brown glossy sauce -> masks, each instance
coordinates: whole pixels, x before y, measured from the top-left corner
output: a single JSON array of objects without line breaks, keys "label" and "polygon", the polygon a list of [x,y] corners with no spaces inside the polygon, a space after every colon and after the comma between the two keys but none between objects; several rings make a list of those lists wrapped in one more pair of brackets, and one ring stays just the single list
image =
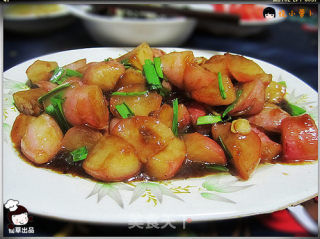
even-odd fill
[{"label": "brown glossy sauce", "polygon": [[[65,174],[88,179],[98,182],[102,182],[99,180],[86,173],[82,166],[83,161],[73,162],[72,157],[67,150],[61,150],[50,162],[40,165],[35,164],[26,158],[22,153],[19,147],[16,147],[16,149],[22,159],[28,163],[36,167],[48,169],[61,174]],[[210,164],[206,163],[193,162],[187,159],[186,159],[177,174],[171,179],[182,179],[203,177],[209,175],[223,173],[220,171],[208,168]],[[178,97],[179,104],[183,104],[187,105],[194,101],[188,97],[185,92],[174,87],[174,90],[167,95],[163,100],[162,104],[166,103],[172,106],[172,101]],[[283,162],[282,158],[278,155],[272,162],[260,163],[259,166],[266,164],[273,164],[278,163],[290,165],[299,165],[311,163],[313,161],[297,162]],[[208,133],[209,132],[206,125],[201,125],[197,129],[192,126],[185,129],[184,133],[202,132],[202,134],[209,136]],[[144,173],[141,173],[127,180],[128,181],[132,181],[155,180]],[[267,132],[267,134],[270,139],[281,144],[281,139],[279,134]],[[287,105],[287,101],[282,101],[279,105],[283,110],[288,111]],[[228,164],[229,174],[236,175],[235,171],[230,163]],[[223,112],[224,108],[219,106],[214,108],[216,112]],[[109,100],[111,94],[105,94],[105,97]]]},{"label": "brown glossy sauce", "polygon": [[[35,164],[26,158],[18,147],[16,147],[17,152],[18,152],[20,157],[26,162],[35,167],[48,169],[61,174],[67,174],[75,177],[79,177],[89,179],[98,182],[102,182],[99,180],[86,173],[82,166],[83,161],[75,162],[72,161],[72,157],[67,150],[61,150],[50,162],[40,165]],[[219,173],[220,172],[206,167],[211,164],[201,163],[196,163],[189,161],[191,160],[186,159],[179,171],[173,179],[182,179],[202,177],[213,174]],[[135,181],[154,180],[144,173],[139,173],[139,174],[127,180],[128,181]]]},{"label": "brown glossy sauce", "polygon": [[[17,152],[18,152],[20,157],[26,162],[36,167],[48,169],[61,174],[67,174],[75,177],[79,177],[88,179],[97,182],[102,182],[101,180],[94,178],[90,175],[86,173],[82,166],[83,161],[75,162],[72,161],[72,157],[67,150],[61,150],[50,162],[40,165],[35,164],[26,158],[21,152],[20,148],[16,147]],[[206,176],[221,173],[226,173],[220,171],[208,168],[211,165],[207,163],[192,162],[190,159],[186,159],[183,164],[179,171],[172,179],[200,178]],[[301,165],[310,164],[315,161],[291,162],[283,162],[281,157],[279,156],[273,159],[273,161],[259,164],[259,167],[265,165],[270,164],[274,164],[278,163],[286,165]],[[139,174],[127,180],[128,181],[143,181],[148,180],[153,181],[154,179],[149,177],[146,173],[140,173]],[[228,166],[230,174],[236,176],[236,174],[231,164],[226,166]]]}]

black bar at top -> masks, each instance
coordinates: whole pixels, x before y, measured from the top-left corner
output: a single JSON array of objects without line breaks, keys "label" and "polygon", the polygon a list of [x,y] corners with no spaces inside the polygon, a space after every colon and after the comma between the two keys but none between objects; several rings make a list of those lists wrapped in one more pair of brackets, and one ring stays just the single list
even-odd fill
[{"label": "black bar at top", "polygon": [[0,0],[3,4],[26,3],[63,3],[70,4],[74,3],[81,4],[95,4],[93,3],[102,4],[106,4],[111,3],[115,4],[120,3],[130,3],[134,4],[141,3],[147,4],[164,3],[184,3],[182,2],[189,3],[208,3],[212,4],[231,3],[253,4],[255,3],[278,4],[317,4],[320,0],[250,0],[229,0],[231,1],[225,0],[148,0],[150,1],[142,0],[92,0],[94,1],[86,0]]}]

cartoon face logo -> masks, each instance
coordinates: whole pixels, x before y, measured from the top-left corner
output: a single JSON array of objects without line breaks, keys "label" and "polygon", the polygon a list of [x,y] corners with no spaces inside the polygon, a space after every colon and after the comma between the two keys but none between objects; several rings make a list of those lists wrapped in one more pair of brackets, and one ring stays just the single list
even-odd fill
[{"label": "cartoon face logo", "polygon": [[270,7],[268,7],[263,10],[263,14],[264,18],[268,19],[272,19],[276,17],[276,13],[274,8]]},{"label": "cartoon face logo", "polygon": [[26,208],[21,205],[19,205],[19,201],[10,199],[5,203],[5,207],[9,210],[8,217],[10,223],[8,226],[9,228],[13,228],[13,225],[16,226],[26,225],[29,222],[30,218],[28,215],[28,212]]},{"label": "cartoon face logo", "polygon": [[25,213],[23,213],[16,215],[12,215],[12,221],[14,225],[26,225],[28,222],[29,221],[28,214],[26,211]]}]

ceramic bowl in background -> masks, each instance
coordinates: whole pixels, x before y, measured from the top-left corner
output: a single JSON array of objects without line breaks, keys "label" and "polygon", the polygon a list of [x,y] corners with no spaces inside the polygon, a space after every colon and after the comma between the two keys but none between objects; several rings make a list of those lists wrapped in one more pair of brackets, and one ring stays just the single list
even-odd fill
[{"label": "ceramic bowl in background", "polygon": [[4,6],[3,11],[4,29],[14,32],[19,33],[30,33],[34,34],[52,31],[67,25],[72,22],[74,18],[69,12],[65,5],[61,4],[15,4],[13,5]]},{"label": "ceramic bowl in background", "polygon": [[103,46],[107,45],[118,46],[134,46],[138,45],[142,42],[147,42],[152,46],[178,46],[185,42],[192,33],[196,25],[196,20],[183,17],[176,17],[166,18],[162,17],[150,19],[123,18],[110,16],[103,16],[91,13],[90,14],[91,5],[68,5],[69,11],[74,15],[81,18],[87,30],[94,40]]}]

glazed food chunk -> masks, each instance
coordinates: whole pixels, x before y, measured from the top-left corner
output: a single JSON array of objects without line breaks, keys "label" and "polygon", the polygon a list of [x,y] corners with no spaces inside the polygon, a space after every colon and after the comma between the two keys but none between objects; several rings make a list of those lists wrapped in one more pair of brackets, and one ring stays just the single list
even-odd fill
[{"label": "glazed food chunk", "polygon": [[40,88],[34,88],[36,89],[32,89],[23,91],[19,91],[13,94],[13,97],[15,105],[20,112],[26,114],[26,115],[37,116],[41,114],[43,110],[43,109],[42,105],[38,102],[38,98],[46,93],[46,91]]},{"label": "glazed food chunk", "polygon": [[106,62],[102,62],[95,64],[90,65],[86,70],[84,73],[83,78],[84,83],[90,85],[96,85],[100,87],[103,91],[110,91],[114,89],[122,74],[124,74],[125,70],[124,66],[116,61],[110,61]]},{"label": "glazed food chunk", "polygon": [[[113,115],[117,117],[121,117],[120,116],[116,108],[116,106],[121,104],[125,102],[130,108],[136,116],[148,116],[150,112],[155,111],[159,109],[161,104],[162,98],[160,95],[155,92],[146,92],[145,94],[134,96],[132,96],[112,95],[110,99],[110,110]],[[136,85],[131,85],[123,87],[122,87],[117,91],[115,92],[143,92],[147,90],[147,88],[143,85],[140,84]]]},{"label": "glazed food chunk", "polygon": [[42,114],[35,119],[30,122],[27,127],[24,135],[21,140],[21,150],[24,155],[31,161],[36,164],[41,164],[45,163],[49,161],[56,155],[59,150],[61,146],[61,142],[63,137],[63,133],[54,119],[50,116],[46,114]]},{"label": "glazed food chunk", "polygon": [[313,119],[309,115],[305,114],[304,115],[293,117],[288,117],[284,119],[281,123],[281,136],[283,148],[283,156],[287,162],[298,161],[318,160],[318,129]]},{"label": "glazed food chunk", "polygon": [[133,147],[120,137],[116,136],[103,136],[94,147],[85,160],[82,166],[87,173],[95,178],[105,181],[120,181],[128,179],[134,176],[139,172],[141,167],[141,163],[138,158]]},{"label": "glazed food chunk", "polygon": [[140,160],[144,163],[150,158],[164,149],[174,137],[172,131],[166,126],[156,119],[151,117],[136,116],[131,118],[126,119],[122,119],[115,125],[110,133],[111,135],[115,135],[119,136],[131,144],[135,149]]},{"label": "glazed food chunk", "polygon": [[182,137],[185,143],[187,151],[187,158],[193,161],[198,162],[210,163],[222,165],[225,165],[227,162],[223,149],[213,140],[208,137],[202,135],[198,133],[194,133],[190,134],[186,134]]},{"label": "glazed food chunk", "polygon": [[238,174],[242,179],[247,180],[254,171],[258,165],[260,161],[261,155],[261,141],[258,135],[252,131],[245,135],[238,133],[233,133],[231,130],[231,123],[224,124],[214,124],[212,127],[212,135],[217,141],[220,137],[222,141],[231,155],[231,161],[235,169]]},{"label": "glazed food chunk", "polygon": [[[123,56],[112,50],[112,55],[108,55],[108,49],[103,49],[103,62],[86,52],[78,59],[74,59],[68,64],[38,60],[29,66],[27,70],[28,85],[31,89],[13,93],[14,104],[20,113],[15,119],[11,132],[12,142],[25,158],[40,167],[52,169],[56,171],[105,182],[161,180],[206,176],[222,170],[245,180],[259,175],[254,173],[259,164],[290,163],[318,160],[318,131],[316,123],[308,114],[313,106],[295,105],[287,91],[286,82],[272,81],[273,76],[259,65],[257,60],[234,54],[199,55],[200,51],[183,50],[166,53],[163,49],[153,48],[145,42],[129,51],[123,50]],[[11,120],[11,116],[5,112],[4,116],[6,120]],[[65,57],[69,59],[67,51]]]},{"label": "glazed food chunk", "polygon": [[257,63],[242,56],[237,55],[233,55],[228,53],[225,55],[226,57],[227,66],[228,70],[235,79],[240,82],[247,82],[252,81],[258,79],[262,80],[265,84],[266,85],[268,85],[272,79],[272,75],[268,74],[266,74],[263,70]]},{"label": "glazed food chunk", "polygon": [[177,138],[173,138],[168,144],[165,149],[149,158],[146,163],[146,172],[153,178],[159,180],[169,179],[175,176],[175,175],[179,170],[184,162],[186,153],[186,149],[185,145],[183,141]]},{"label": "glazed food chunk", "polygon": [[109,119],[109,112],[107,106],[107,102],[104,97],[101,90],[98,86],[94,85],[85,85],[72,88],[70,88],[66,91],[65,96],[65,101],[63,105],[63,110],[67,121],[73,125],[87,125],[94,128],[99,129],[104,129],[108,127]]},{"label": "glazed food chunk", "polygon": [[102,134],[97,130],[90,128],[86,126],[74,126],[67,131],[62,141],[62,147],[70,151],[72,151],[84,146],[85,146],[88,151],[92,149],[102,136]]},{"label": "glazed food chunk", "polygon": [[48,81],[51,77],[53,73],[53,70],[59,65],[55,62],[51,62],[39,60],[38,60],[33,63],[33,64],[29,66],[26,72],[27,75],[29,80],[34,84],[40,81]]},{"label": "glazed food chunk", "polygon": [[37,117],[30,116],[22,113],[18,115],[13,124],[11,132],[11,138],[13,142],[15,145],[20,147],[21,140],[25,133],[28,126],[30,122],[36,118]]}]

